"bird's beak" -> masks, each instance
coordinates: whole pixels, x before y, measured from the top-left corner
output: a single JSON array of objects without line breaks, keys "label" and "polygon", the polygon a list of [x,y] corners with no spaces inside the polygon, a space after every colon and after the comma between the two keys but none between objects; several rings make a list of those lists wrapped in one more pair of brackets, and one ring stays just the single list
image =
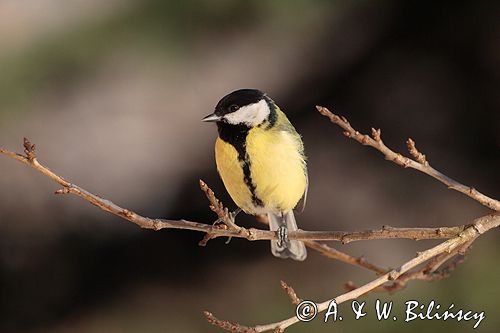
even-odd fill
[{"label": "bird's beak", "polygon": [[221,120],[221,117],[217,115],[214,113],[208,115],[201,120],[204,122],[215,122]]}]

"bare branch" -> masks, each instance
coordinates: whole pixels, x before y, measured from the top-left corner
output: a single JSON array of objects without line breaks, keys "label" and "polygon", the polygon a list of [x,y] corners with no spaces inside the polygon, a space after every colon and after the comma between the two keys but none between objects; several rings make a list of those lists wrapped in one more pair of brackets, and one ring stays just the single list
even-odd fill
[{"label": "bare branch", "polygon": [[338,250],[325,244],[314,241],[305,241],[306,246],[318,252],[328,258],[338,260],[348,264],[368,269],[377,273],[378,274],[382,274],[386,273],[389,269],[383,268],[368,261],[365,257],[361,257],[357,258]]},{"label": "bare branch", "polygon": [[[260,240],[270,240],[277,239],[276,232],[272,231],[252,228],[244,228],[234,225],[228,212],[205,183],[200,180],[200,186],[209,199],[212,209],[223,223],[208,224],[183,220],[155,219],[142,216],[128,209],[119,206],[111,201],[98,196],[68,181],[55,173],[40,163],[34,153],[34,146],[25,138],[25,147],[27,156],[20,155],[5,149],[0,149],[0,154],[13,158],[33,168],[63,187],[54,193],[59,194],[70,193],[76,195],[105,211],[125,219],[143,228],[156,230],[167,229],[182,229],[203,232],[209,235],[202,241],[202,245],[209,239],[220,237],[233,237],[244,238],[251,241]],[[432,228],[395,228],[386,226],[381,229],[361,231],[305,231],[301,230],[290,232],[288,236],[290,240],[301,240],[305,241],[316,240],[323,240],[340,241],[344,243],[361,240],[399,238],[418,240],[423,239],[446,239],[456,236],[467,226]],[[335,256],[335,251],[330,251],[329,257]],[[356,259],[362,267],[363,259]],[[319,249],[317,245],[308,244],[314,248]],[[325,247],[321,253],[326,254]],[[336,253],[342,256],[340,252]]]},{"label": "bare branch", "polygon": [[[408,281],[417,279],[426,280],[440,279],[446,277],[462,260],[462,256],[478,236],[487,231],[500,225],[500,215],[492,214],[476,219],[472,225],[459,227],[460,231],[456,229],[452,232],[459,232],[454,237],[428,250],[418,253],[416,257],[402,265],[398,269],[389,271],[378,278],[358,288],[352,282],[345,285],[350,291],[335,298],[319,304],[318,311],[322,312],[326,310],[333,299],[339,304],[373,291],[394,291],[405,287]],[[429,175],[447,185],[448,187],[463,193],[491,209],[500,211],[500,202],[488,197],[472,188],[461,184],[444,175],[430,167],[425,156],[418,151],[413,140],[408,138],[407,145],[410,154],[415,160],[403,156],[394,152],[385,146],[381,138],[381,131],[372,128],[372,138],[355,131],[344,117],[339,117],[322,107],[317,107],[318,111],[329,118],[332,122],[344,129],[344,135],[352,138],[364,145],[369,145],[383,153],[387,159],[401,166],[413,168]],[[381,230],[358,232],[344,235],[341,240],[345,243],[355,240],[378,238],[384,231],[391,233],[395,231],[401,234],[404,230],[386,227]],[[288,327],[298,322],[298,317],[291,317],[282,321],[265,325],[259,325],[254,327],[255,332],[262,332],[269,331],[282,332]],[[451,231],[447,228],[440,228],[432,230],[437,235]],[[415,229],[410,230],[415,239],[421,239],[422,235],[417,234]],[[452,258],[459,258],[452,261],[438,273],[438,269]],[[412,269],[429,260],[428,264],[417,270],[411,271]],[[317,250],[321,249],[321,243],[311,242]],[[418,229],[426,235],[429,230]],[[392,285],[386,286],[385,283],[392,281]]]},{"label": "bare branch", "polygon": [[372,134],[373,138],[367,135],[362,134],[354,129],[345,117],[340,117],[330,112],[326,107],[316,106],[317,110],[323,115],[329,118],[331,122],[339,126],[344,130],[343,134],[347,137],[351,138],[364,145],[370,146],[378,150],[384,155],[386,159],[406,168],[409,167],[424,173],[432,177],[445,184],[449,188],[465,194],[485,206],[496,211],[500,211],[500,201],[496,200],[485,195],[473,188],[462,184],[448,177],[430,166],[426,159],[425,155],[421,154],[416,148],[413,139],[408,139],[407,144],[410,153],[415,160],[411,159],[393,151],[386,146],[381,139],[380,130],[376,130],[372,129]]},{"label": "bare branch", "polygon": [[[448,277],[453,270],[461,263],[464,261],[465,256],[465,252],[470,246],[475,239],[474,239],[453,251],[449,253],[445,252],[435,257],[422,267],[416,270],[402,274],[398,279],[393,281],[389,284],[385,284],[371,290],[370,292],[387,292],[391,293],[405,288],[408,282],[412,280],[422,280],[427,281],[440,280]],[[352,281],[350,281],[343,285],[348,290],[354,290],[358,288]],[[450,262],[448,264],[443,266],[446,262]]]},{"label": "bare branch", "polygon": [[[312,240],[303,241],[307,247],[315,251],[328,258],[340,261],[345,263],[374,271],[378,274],[382,274],[387,273],[388,269],[383,268],[369,262],[366,258],[362,257],[357,258],[347,254],[323,243]],[[268,226],[269,222],[266,215],[257,215],[256,220]]]},{"label": "bare branch", "polygon": [[[465,246],[467,247],[478,237],[483,233],[493,228],[500,226],[500,214],[491,214],[477,219],[467,228],[457,236],[451,239],[447,240],[432,248],[418,253],[416,257],[405,263],[396,269],[390,271],[374,280],[329,300],[317,304],[318,313],[324,312],[333,300],[338,304],[357,298],[370,292],[376,290],[383,290],[379,287],[390,281],[395,281],[404,276],[405,273],[422,264],[436,257],[436,261],[431,261],[432,264],[425,267],[431,268],[443,259],[443,257],[461,249]],[[264,325],[258,325],[252,328],[254,332],[277,331],[281,332],[290,326],[298,322],[300,320],[294,316],[281,321]]]},{"label": "bare branch", "polygon": [[203,180],[199,180],[199,185],[202,190],[206,195],[210,203],[210,209],[217,214],[219,218],[218,222],[222,222],[230,229],[237,231],[239,231],[241,228],[234,223],[234,220],[229,211],[215,195],[215,194]]},{"label": "bare branch", "polygon": [[[496,213],[476,219],[473,224],[454,227],[426,228],[397,228],[385,226],[380,229],[360,231],[301,231],[289,232],[288,239],[304,241],[308,247],[330,258],[375,271],[380,277],[357,288],[351,281],[345,284],[349,291],[336,297],[334,300],[339,304],[374,291],[395,291],[405,287],[409,280],[432,280],[445,278],[463,259],[464,253],[481,234],[500,225],[500,215]],[[17,160],[35,169],[62,186],[55,194],[71,193],[78,196],[102,209],[134,223],[143,228],[158,230],[166,228],[198,231],[206,234],[200,244],[204,245],[208,240],[218,237],[237,237],[249,240],[268,240],[277,239],[276,232],[265,230],[239,227],[234,222],[234,217],[215,196],[214,192],[201,180],[200,187],[205,193],[210,203],[210,208],[218,215],[218,220],[212,225],[182,220],[149,219],[119,206],[110,201],[91,193],[59,176],[38,162],[34,145],[24,138],[24,156],[1,148],[0,153]],[[386,158],[401,166],[416,169],[442,182],[450,188],[465,194],[484,205],[496,211],[500,211],[500,202],[487,196],[444,175],[430,166],[425,155],[418,151],[413,140],[408,138],[407,144],[408,150],[414,160],[392,151],[382,142],[380,129],[372,129],[372,137],[360,133],[352,128],[346,118],[336,116],[323,107],[317,107],[319,112],[343,129],[346,136],[354,139],[364,145],[368,145],[380,151]],[[368,262],[362,257],[356,258],[314,240],[332,240],[346,243],[354,241],[389,238],[403,238],[416,240],[425,239],[449,239],[434,247],[418,253],[416,257],[394,270],[389,271]],[[281,332],[298,321],[295,316],[279,322],[249,327],[218,319],[211,312],[203,312],[209,322],[223,329],[234,332],[251,333],[268,331]],[[297,304],[301,301],[290,286],[282,281],[282,287],[288,294],[293,304]],[[333,299],[317,304],[319,312],[325,311]],[[424,266],[416,268],[426,262]]]}]

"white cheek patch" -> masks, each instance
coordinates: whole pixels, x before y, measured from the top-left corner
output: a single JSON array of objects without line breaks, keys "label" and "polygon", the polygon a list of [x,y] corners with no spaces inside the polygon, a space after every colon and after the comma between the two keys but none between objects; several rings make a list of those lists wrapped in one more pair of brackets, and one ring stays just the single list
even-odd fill
[{"label": "white cheek patch", "polygon": [[266,101],[263,99],[256,103],[241,107],[241,108],[234,112],[228,114],[224,116],[228,123],[235,125],[238,124],[246,124],[250,126],[256,126],[260,124],[265,120],[266,120],[270,113],[269,107]]}]

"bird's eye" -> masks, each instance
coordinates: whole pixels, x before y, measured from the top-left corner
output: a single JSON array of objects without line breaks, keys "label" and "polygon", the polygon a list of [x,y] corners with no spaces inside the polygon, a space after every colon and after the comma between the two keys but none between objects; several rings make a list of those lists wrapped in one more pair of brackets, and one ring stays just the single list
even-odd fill
[{"label": "bird's eye", "polygon": [[235,104],[232,104],[229,108],[231,112],[235,112],[236,111],[239,109],[239,106]]}]

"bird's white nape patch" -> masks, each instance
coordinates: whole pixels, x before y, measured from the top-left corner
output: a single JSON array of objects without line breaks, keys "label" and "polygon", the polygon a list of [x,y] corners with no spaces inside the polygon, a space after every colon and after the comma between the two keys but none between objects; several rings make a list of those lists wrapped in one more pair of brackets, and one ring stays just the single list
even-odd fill
[{"label": "bird's white nape patch", "polygon": [[259,100],[259,102],[247,105],[240,108],[236,111],[225,115],[224,117],[228,123],[233,125],[240,124],[246,124],[250,126],[256,126],[260,124],[267,119],[270,113],[270,109],[265,99]]}]

